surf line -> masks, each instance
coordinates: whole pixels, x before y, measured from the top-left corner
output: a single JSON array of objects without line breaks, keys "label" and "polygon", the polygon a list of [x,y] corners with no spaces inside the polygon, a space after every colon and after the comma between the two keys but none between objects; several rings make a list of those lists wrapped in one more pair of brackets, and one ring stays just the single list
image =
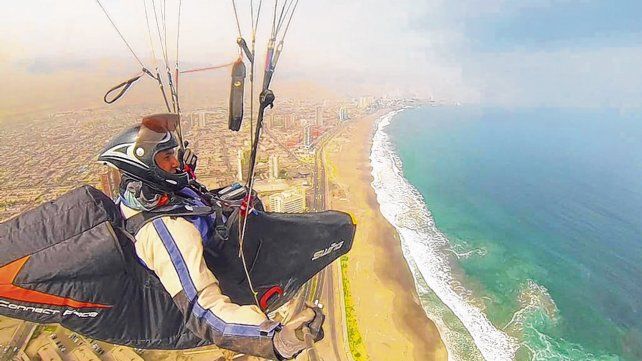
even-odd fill
[{"label": "surf line", "polygon": [[[385,129],[399,111],[394,111],[378,118],[370,157],[372,168],[373,186],[383,215],[396,229],[408,253],[404,252],[405,257],[411,257],[429,287],[463,324],[470,334],[483,357],[488,360],[512,360],[518,347],[518,341],[493,326],[482,310],[466,301],[464,297],[453,288],[454,279],[451,266],[442,250],[445,244],[449,244],[447,238],[437,229],[421,194],[403,176],[402,161],[394,151],[394,147]],[[414,221],[409,224],[404,224],[403,220],[411,208],[414,218],[420,222]],[[442,319],[437,325],[445,325]],[[443,339],[448,349],[448,340]]]}]

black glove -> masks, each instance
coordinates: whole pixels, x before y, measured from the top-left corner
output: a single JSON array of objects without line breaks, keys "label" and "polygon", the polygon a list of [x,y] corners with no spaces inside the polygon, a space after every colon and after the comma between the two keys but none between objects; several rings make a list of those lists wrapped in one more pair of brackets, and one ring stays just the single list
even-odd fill
[{"label": "black glove", "polygon": [[295,357],[307,347],[304,334],[304,328],[307,329],[315,342],[320,341],[324,335],[322,327],[325,317],[320,308],[306,302],[306,309],[296,315],[275,334],[273,341],[275,350],[281,359],[292,359]]}]

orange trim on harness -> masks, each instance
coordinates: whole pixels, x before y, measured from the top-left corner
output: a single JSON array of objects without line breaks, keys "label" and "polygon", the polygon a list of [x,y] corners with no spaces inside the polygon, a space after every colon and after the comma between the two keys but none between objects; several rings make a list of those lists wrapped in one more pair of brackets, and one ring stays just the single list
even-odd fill
[{"label": "orange trim on harness", "polygon": [[78,301],[76,300],[20,287],[13,284],[13,282],[30,256],[26,256],[0,267],[0,298],[10,299],[16,301],[56,306],[66,306],[78,309],[85,308],[99,308],[103,309],[110,308],[113,306],[94,303]]}]

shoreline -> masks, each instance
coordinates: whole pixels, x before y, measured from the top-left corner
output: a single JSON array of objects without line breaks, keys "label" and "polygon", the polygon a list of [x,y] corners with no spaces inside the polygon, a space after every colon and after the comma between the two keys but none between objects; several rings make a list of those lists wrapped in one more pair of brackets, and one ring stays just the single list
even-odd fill
[{"label": "shoreline", "polygon": [[350,212],[357,223],[357,231],[354,245],[350,253],[347,274],[350,283],[354,312],[369,360],[389,360],[391,356],[400,359],[433,360],[448,360],[447,351],[435,324],[426,315],[418,298],[412,274],[403,254],[397,230],[382,216],[374,189],[371,185],[373,180],[370,153],[376,128],[377,119],[391,110],[386,110],[350,121],[335,138],[330,141],[325,151],[327,162],[330,199],[330,208]]},{"label": "shoreline", "polygon": [[419,191],[403,176],[402,163],[387,132],[382,130],[391,123],[392,117],[383,117],[374,136],[371,161],[375,180],[372,184],[380,204],[380,211],[395,228],[402,241],[405,257],[417,282],[424,283],[425,291],[417,290],[422,297],[431,297],[435,299],[427,304],[425,310],[428,316],[437,322],[442,331],[442,339],[448,342],[450,356],[456,359],[465,359],[512,360],[518,348],[518,341],[514,338],[493,325],[480,307],[467,301],[457,290],[461,283],[457,276],[459,272],[458,264],[452,253],[451,245],[445,235],[437,227],[428,206]]}]

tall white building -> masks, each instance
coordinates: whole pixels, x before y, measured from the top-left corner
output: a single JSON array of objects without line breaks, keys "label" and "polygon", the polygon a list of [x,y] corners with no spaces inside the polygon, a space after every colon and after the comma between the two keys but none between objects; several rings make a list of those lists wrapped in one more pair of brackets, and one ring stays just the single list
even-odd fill
[{"label": "tall white building", "polygon": [[279,163],[278,156],[276,155],[270,155],[269,158],[269,174],[270,178],[277,179],[279,178]]},{"label": "tall white building", "polygon": [[342,107],[339,109],[338,116],[340,121],[345,121],[349,119],[348,111],[346,107]]},{"label": "tall white building", "polygon": [[242,149],[237,149],[237,173],[236,178],[237,176],[238,181],[243,181],[243,154]]},{"label": "tall white building", "polygon": [[306,206],[305,201],[305,193],[303,189],[292,189],[287,191],[286,191],[275,194],[269,196],[268,201],[269,206],[271,211],[275,212],[286,213],[300,213],[304,211]]},{"label": "tall white building", "polygon": [[286,116],[284,116],[284,124],[285,129],[289,129],[296,124],[296,117],[294,114],[290,114]]},{"label": "tall white building", "polygon": [[319,106],[317,107],[316,108],[316,115],[315,124],[318,126],[322,126],[324,125],[323,112],[323,108]]},{"label": "tall white building", "polygon": [[310,125],[306,125],[304,128],[303,142],[303,146],[307,149],[311,148],[312,144],[311,127]]},{"label": "tall white building", "polygon": [[372,105],[374,101],[374,97],[370,96],[366,96],[368,97],[360,97],[358,100],[358,108],[363,109],[365,109]]}]

